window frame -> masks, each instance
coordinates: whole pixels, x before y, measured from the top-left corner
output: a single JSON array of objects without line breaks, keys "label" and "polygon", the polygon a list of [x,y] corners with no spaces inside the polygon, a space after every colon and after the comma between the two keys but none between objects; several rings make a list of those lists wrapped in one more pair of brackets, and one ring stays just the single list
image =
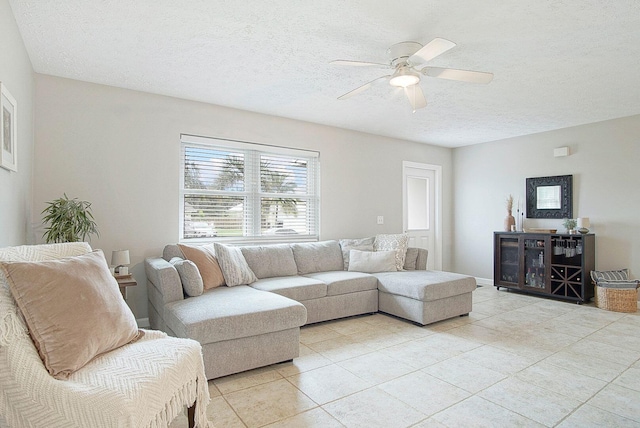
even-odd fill
[{"label": "window frame", "polygon": [[[211,242],[220,242],[243,245],[277,243],[282,242],[314,242],[319,240],[320,234],[320,153],[317,151],[262,144],[228,139],[181,134],[179,164],[180,173],[179,190],[178,242],[197,244]],[[262,214],[261,199],[285,194],[263,192],[260,185],[260,155],[273,156],[294,156],[306,159],[308,163],[307,192],[303,194],[297,193],[286,194],[296,198],[306,199],[307,205],[306,221],[311,232],[316,231],[307,235],[261,235],[261,218]],[[246,209],[253,213],[252,217],[246,213],[244,219],[245,227],[249,227],[254,235],[246,236],[192,238],[184,238],[185,197],[191,194],[241,196],[251,205]],[[187,147],[236,151],[244,153],[246,165],[250,168],[249,172],[245,169],[245,183],[243,191],[223,191],[203,189],[185,189],[185,151]]]}]

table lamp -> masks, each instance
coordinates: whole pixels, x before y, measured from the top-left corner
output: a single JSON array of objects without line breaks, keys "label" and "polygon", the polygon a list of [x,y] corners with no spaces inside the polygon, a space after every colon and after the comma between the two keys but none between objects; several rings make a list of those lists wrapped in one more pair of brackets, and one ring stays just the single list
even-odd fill
[{"label": "table lamp", "polygon": [[581,234],[585,234],[589,232],[590,222],[589,218],[588,217],[584,217],[582,218],[578,218],[577,220],[577,224],[578,230]]},{"label": "table lamp", "polygon": [[116,250],[112,252],[112,257],[111,264],[116,266],[115,267],[114,271],[116,275],[128,275],[128,267],[124,265],[130,264],[129,250]]}]

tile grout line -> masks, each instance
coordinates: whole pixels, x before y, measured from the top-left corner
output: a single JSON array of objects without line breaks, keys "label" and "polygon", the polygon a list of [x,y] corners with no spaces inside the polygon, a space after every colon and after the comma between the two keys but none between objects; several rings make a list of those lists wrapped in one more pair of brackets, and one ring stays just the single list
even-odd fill
[{"label": "tile grout line", "polygon": [[[578,350],[572,350],[571,347],[584,340],[597,342],[603,346],[618,348],[622,350],[633,352],[633,349],[618,347],[591,337],[623,320],[632,320],[632,316],[624,315],[614,320],[606,317],[600,318],[597,312],[585,312],[596,315],[592,318],[594,323],[601,323],[598,328],[585,335],[567,333],[553,325],[554,320],[564,317],[571,318],[571,313],[582,310],[577,308],[560,313],[552,306],[542,306],[546,310],[545,315],[553,315],[541,321],[534,323],[527,327],[526,325],[518,326],[516,330],[523,332],[546,329],[560,336],[554,336],[548,341],[541,341],[546,346],[540,350],[544,356],[534,361],[527,361],[527,365],[511,373],[497,372],[506,377],[482,388],[475,392],[470,391],[454,384],[449,380],[438,377],[424,371],[428,367],[446,362],[476,349],[487,347],[522,358],[527,360],[527,355],[520,355],[527,349],[518,347],[514,349],[522,349],[521,353],[515,353],[509,350],[509,343],[505,342],[506,349],[491,345],[499,343],[500,339],[485,339],[481,342],[475,342],[470,332],[463,333],[466,327],[475,325],[492,331],[503,332],[498,328],[500,321],[499,316],[516,312],[510,316],[518,315],[517,311],[522,312],[523,316],[534,316],[532,308],[542,302],[530,302],[511,310],[501,310],[498,306],[507,307],[509,302],[499,303],[487,313],[478,313],[481,318],[461,323],[456,323],[457,319],[445,321],[433,329],[424,329],[429,331],[425,335],[413,336],[411,327],[402,328],[393,322],[385,323],[385,315],[379,314],[358,318],[358,322],[364,322],[368,327],[357,326],[355,330],[350,331],[348,326],[340,327],[342,321],[338,320],[329,325],[319,325],[318,327],[329,329],[336,336],[308,344],[301,341],[301,345],[305,346],[313,352],[307,355],[316,354],[328,360],[328,364],[287,376],[278,371],[278,364],[273,364],[271,370],[276,372],[280,379],[275,379],[242,388],[229,394],[283,379],[316,406],[311,408],[271,423],[276,423],[314,409],[323,409],[333,420],[337,420],[332,414],[327,412],[325,406],[363,392],[375,389],[396,398],[398,400],[426,417],[413,424],[421,424],[436,415],[464,401],[474,397],[484,400],[479,394],[499,383],[509,379],[520,379],[516,376],[526,370],[541,363],[564,370],[565,368],[551,362],[544,362],[554,356],[564,352],[574,352],[579,358],[590,356]],[[418,372],[424,373],[463,391],[470,396],[452,403],[430,415],[426,415],[421,411],[405,401],[390,394],[379,387],[386,383],[391,382],[405,376],[410,376]],[[291,377],[329,366],[338,367],[350,373],[354,376],[370,385],[361,390],[350,393],[323,404],[318,403],[293,384]],[[395,346],[405,345],[424,340],[436,336],[451,337],[465,341],[474,342],[478,345],[464,350],[440,360],[434,361],[420,368],[405,363],[400,359],[391,354],[385,353],[386,350]],[[378,352],[392,360],[406,365],[412,370],[396,375],[381,382],[369,380],[343,366],[343,363]],[[344,338],[351,340],[355,344],[367,344],[366,336],[368,331],[377,333],[371,335],[371,341],[378,343],[366,353],[334,361],[326,355],[332,355],[327,351],[318,351],[310,346],[316,343]],[[568,419],[603,390],[610,385],[614,385],[634,393],[639,392],[614,383],[640,360],[637,358],[624,366],[625,368],[613,378],[608,381],[594,377],[590,373],[584,374],[590,378],[604,383],[604,385],[584,400],[576,400],[580,404],[561,418],[555,425],[559,424]],[[519,380],[531,386],[540,388],[568,398],[575,399],[566,393],[561,393],[547,387],[531,384],[524,379]],[[486,296],[487,308],[492,307],[490,302],[499,299],[511,299],[507,294],[500,296]],[[487,401],[528,420],[537,422],[530,418],[491,400]],[[232,410],[241,423],[247,426],[245,422],[227,400],[227,394],[220,393],[225,402]],[[387,334],[392,337],[401,336],[401,341],[396,343],[386,342],[384,338]],[[494,325],[487,326],[480,324],[483,320],[488,320],[497,317]],[[597,409],[619,417],[629,419],[624,416],[596,407]],[[635,323],[625,323],[625,328],[633,327]],[[567,340],[562,337],[568,338],[572,343],[562,344]],[[550,354],[546,355],[545,349],[548,345]],[[353,337],[362,334],[365,338],[357,338]],[[519,339],[515,339],[512,345],[517,343]],[[459,333],[450,330],[460,329]],[[615,363],[608,360],[602,360],[606,362]],[[473,359],[467,361],[473,364]],[[554,345],[555,341],[561,345]],[[340,329],[346,333],[340,333]],[[532,337],[538,337],[532,333]],[[336,421],[342,425],[341,421]],[[526,340],[526,336],[522,338]]]}]

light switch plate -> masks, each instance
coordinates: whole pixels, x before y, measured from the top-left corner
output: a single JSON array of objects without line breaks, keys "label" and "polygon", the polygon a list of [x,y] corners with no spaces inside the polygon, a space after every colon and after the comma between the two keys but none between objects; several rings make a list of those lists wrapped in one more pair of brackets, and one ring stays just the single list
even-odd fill
[{"label": "light switch plate", "polygon": [[384,224],[384,216],[380,216],[382,215],[378,216],[377,217],[377,224],[380,225]]}]

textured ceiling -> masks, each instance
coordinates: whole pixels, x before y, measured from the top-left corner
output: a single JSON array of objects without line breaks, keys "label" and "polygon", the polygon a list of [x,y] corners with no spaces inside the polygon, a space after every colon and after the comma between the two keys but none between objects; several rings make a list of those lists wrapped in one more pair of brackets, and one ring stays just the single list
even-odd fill
[{"label": "textured ceiling", "polygon": [[[493,0],[274,0],[266,1],[242,0],[9,0],[34,68],[36,72],[237,108],[447,147],[462,146],[616,118],[640,114],[640,0],[547,0],[531,1]],[[456,42],[458,46],[431,61],[428,65],[494,72],[494,80],[486,86],[431,78],[421,80],[429,106],[414,113],[401,92],[385,83],[344,101],[335,98],[379,76],[389,74],[385,69],[328,65],[331,59],[352,59],[377,62],[387,61],[386,48],[397,42],[411,40],[426,43],[437,36]]]}]

